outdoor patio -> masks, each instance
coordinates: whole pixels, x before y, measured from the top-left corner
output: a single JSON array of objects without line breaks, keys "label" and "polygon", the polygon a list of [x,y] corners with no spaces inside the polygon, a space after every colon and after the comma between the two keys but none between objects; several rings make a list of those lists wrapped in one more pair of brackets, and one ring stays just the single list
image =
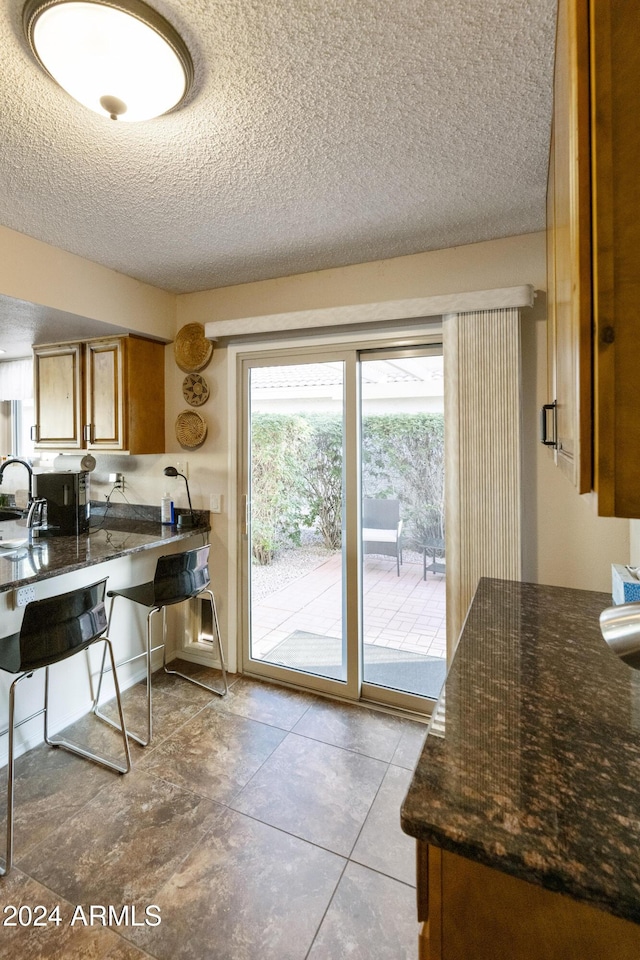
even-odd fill
[{"label": "outdoor patio", "polygon": [[[436,697],[443,678],[446,652],[445,599],[445,574],[428,572],[424,580],[421,554],[406,552],[398,577],[394,559],[365,556],[363,593],[364,607],[364,646],[365,680]],[[336,678],[341,675],[341,646],[342,630],[341,607],[341,554],[337,552],[318,559],[317,565],[254,602],[252,609],[252,657]],[[254,589],[260,586],[261,568],[253,567]]]}]

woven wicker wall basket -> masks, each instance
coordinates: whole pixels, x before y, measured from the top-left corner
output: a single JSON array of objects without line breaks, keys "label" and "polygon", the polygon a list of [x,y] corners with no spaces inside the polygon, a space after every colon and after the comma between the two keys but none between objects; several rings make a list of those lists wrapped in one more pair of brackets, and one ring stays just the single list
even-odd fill
[{"label": "woven wicker wall basket", "polygon": [[206,379],[198,373],[190,373],[184,378],[182,386],[183,397],[190,406],[200,406],[206,402],[210,394],[209,388]]},{"label": "woven wicker wall basket", "polygon": [[179,442],[183,447],[190,448],[194,448],[199,446],[204,442],[207,432],[207,423],[200,413],[193,410],[185,410],[178,415],[175,426],[176,436]]},{"label": "woven wicker wall basket", "polygon": [[213,353],[213,343],[205,338],[203,325],[198,323],[191,323],[182,327],[178,333],[174,342],[174,352],[177,365],[184,372],[196,372],[205,368],[210,361]]}]

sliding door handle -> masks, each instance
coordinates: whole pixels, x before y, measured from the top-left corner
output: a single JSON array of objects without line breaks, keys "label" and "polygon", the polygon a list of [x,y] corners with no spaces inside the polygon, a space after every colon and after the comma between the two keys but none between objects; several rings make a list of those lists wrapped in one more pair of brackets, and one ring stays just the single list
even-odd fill
[{"label": "sliding door handle", "polygon": [[249,532],[250,520],[250,510],[251,504],[248,495],[244,494],[241,499],[241,515],[240,519],[241,525],[241,536],[247,537]]}]

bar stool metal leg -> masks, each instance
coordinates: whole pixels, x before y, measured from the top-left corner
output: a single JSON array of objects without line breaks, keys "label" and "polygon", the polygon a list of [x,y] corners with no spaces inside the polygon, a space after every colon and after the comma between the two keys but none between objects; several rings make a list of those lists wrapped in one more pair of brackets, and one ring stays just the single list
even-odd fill
[{"label": "bar stool metal leg", "polygon": [[[147,746],[152,740],[152,653],[163,647],[163,668],[166,673],[179,676],[217,696],[224,697],[228,691],[228,684],[220,631],[214,595],[209,588],[208,560],[210,544],[176,554],[167,555],[158,559],[153,581],[122,589],[107,592],[112,599],[107,628],[110,633],[115,596],[120,596],[147,609],[146,641],[144,651],[118,663],[118,668],[141,657],[146,657],[146,668],[147,734],[146,739],[128,730],[128,735],[143,746]],[[166,608],[201,596],[206,593],[209,598],[222,671],[223,689],[211,686],[179,671],[167,667],[167,633]],[[92,712],[108,723],[120,730],[119,726],[98,710],[103,677],[107,668],[104,656]],[[152,627],[154,615],[161,610],[163,615],[161,643],[152,647]]]},{"label": "bar stool metal leg", "polygon": [[4,867],[0,866],[0,876],[7,875],[13,863],[13,836],[14,802],[15,759],[14,744],[15,693],[15,686],[26,677],[31,675],[24,674],[12,682],[9,692],[9,709],[8,728],[4,732],[8,733],[7,794],[6,831],[5,856]]},{"label": "bar stool metal leg", "polygon": [[[97,690],[95,695],[92,709],[94,714],[106,723],[119,731],[125,730],[127,736],[142,746],[148,746],[152,737],[152,662],[151,657],[152,653],[159,649],[163,644],[152,647],[152,636],[151,621],[153,614],[158,613],[158,608],[152,608],[147,615],[147,620],[145,650],[131,657],[116,664],[117,669],[121,667],[143,657],[146,659],[146,690],[147,712],[147,734],[146,738],[135,733],[127,728],[121,710],[119,724],[100,711],[99,702],[104,674],[110,669],[106,667],[106,649],[103,655]],[[107,630],[109,632],[115,599],[113,595],[111,602]],[[111,651],[112,664],[111,669],[113,673],[113,655]]]},{"label": "bar stool metal leg", "polygon": [[163,665],[165,673],[179,676],[213,693],[218,696],[223,697],[228,693],[228,684],[220,631],[214,594],[210,589],[204,589],[200,595],[207,594],[211,605],[212,613],[212,621],[215,631],[223,681],[223,690],[219,690],[197,680],[192,677],[178,671],[168,669],[164,661]]},{"label": "bar stool metal leg", "polygon": [[115,727],[122,732],[122,736],[125,756],[125,763],[121,764],[99,756],[62,736],[50,737],[48,727],[49,687],[49,666],[45,668],[44,726],[44,739],[47,744],[54,747],[61,747],[72,753],[93,761],[109,769],[122,773],[127,773],[131,768],[130,750],[125,726],[120,691],[112,645],[107,636],[103,637],[105,644],[104,656],[108,650],[113,674],[116,699],[120,721],[120,727]]},{"label": "bar stool metal leg", "polygon": [[[93,713],[110,724],[111,722],[99,712],[98,708],[105,669],[107,650],[106,646],[103,651],[102,661],[99,676],[97,691],[94,696],[93,701]],[[110,637],[110,632],[115,596],[112,596],[108,616],[106,635]]]}]

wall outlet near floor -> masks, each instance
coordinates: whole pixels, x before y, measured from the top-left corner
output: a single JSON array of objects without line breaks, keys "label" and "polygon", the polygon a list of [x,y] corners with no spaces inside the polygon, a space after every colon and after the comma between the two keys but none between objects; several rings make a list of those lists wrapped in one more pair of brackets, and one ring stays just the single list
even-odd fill
[{"label": "wall outlet near floor", "polygon": [[36,592],[35,585],[30,585],[18,588],[16,588],[14,596],[16,607],[24,607],[29,603],[35,601],[36,597]]},{"label": "wall outlet near floor", "polygon": [[218,514],[222,512],[222,495],[210,494],[210,512]]}]

